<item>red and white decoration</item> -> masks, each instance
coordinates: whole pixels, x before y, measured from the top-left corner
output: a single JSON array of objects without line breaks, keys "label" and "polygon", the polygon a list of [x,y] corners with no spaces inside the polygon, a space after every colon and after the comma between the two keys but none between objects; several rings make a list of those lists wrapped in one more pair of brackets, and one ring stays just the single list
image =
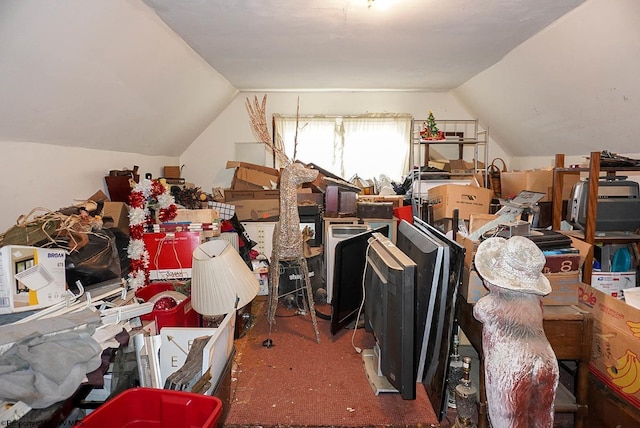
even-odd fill
[{"label": "red and white decoration", "polygon": [[157,180],[142,179],[134,187],[129,197],[129,221],[130,239],[127,252],[130,260],[130,272],[128,276],[128,284],[134,290],[149,284],[149,254],[145,246],[143,238],[146,223],[150,221],[149,204],[157,209],[160,222],[167,222],[173,220],[177,214],[177,208],[173,197],[165,186]]}]

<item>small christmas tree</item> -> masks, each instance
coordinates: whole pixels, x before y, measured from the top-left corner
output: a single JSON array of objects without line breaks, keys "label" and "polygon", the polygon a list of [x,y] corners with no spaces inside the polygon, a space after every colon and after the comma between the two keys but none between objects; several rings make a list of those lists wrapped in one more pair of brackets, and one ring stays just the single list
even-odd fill
[{"label": "small christmas tree", "polygon": [[430,111],[426,122],[424,122],[424,128],[420,135],[424,139],[436,140],[437,139],[442,139],[442,133],[438,129],[436,123],[435,118],[432,111]]},{"label": "small christmas tree", "polygon": [[435,118],[432,111],[429,111],[429,115],[427,119],[427,126],[429,133],[431,137],[437,137],[438,133],[438,129],[435,120]]}]

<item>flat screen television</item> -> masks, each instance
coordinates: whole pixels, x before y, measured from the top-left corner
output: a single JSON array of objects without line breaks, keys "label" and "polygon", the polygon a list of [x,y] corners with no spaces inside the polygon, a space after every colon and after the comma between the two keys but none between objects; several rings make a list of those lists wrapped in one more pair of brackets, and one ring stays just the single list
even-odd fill
[{"label": "flat screen television", "polygon": [[[363,359],[367,377],[376,391],[388,392],[395,389],[403,399],[416,399],[416,379],[414,369],[415,286],[416,264],[387,238],[379,233],[373,233],[367,253],[367,263],[364,275],[365,297],[365,327],[375,336],[375,346],[372,354],[363,353]],[[386,386],[385,381],[394,388]],[[370,355],[373,362],[368,360]]]},{"label": "flat screen television", "polygon": [[374,232],[389,235],[389,226],[382,226],[377,228],[359,233],[337,242],[334,251],[335,256],[333,277],[333,295],[331,301],[330,330],[333,336],[355,320],[362,305],[363,299],[363,278],[365,267],[368,241]]},{"label": "flat screen television", "polygon": [[414,345],[416,379],[422,379],[424,375],[424,369],[428,347],[428,340],[433,322],[438,290],[442,281],[445,253],[448,255],[448,245],[430,233],[426,232],[406,221],[399,223],[396,243],[397,247],[412,259],[417,265],[415,281],[415,316],[416,322],[414,338]]},{"label": "flat screen television", "polygon": [[457,300],[458,289],[462,281],[465,252],[464,247],[448,237],[441,231],[414,216],[413,225],[419,230],[435,239],[442,241],[447,247],[444,254],[439,286],[434,295],[434,310],[429,332],[426,346],[427,351],[424,357],[424,369],[422,379],[416,379],[422,383],[440,421],[446,416],[447,409],[446,386],[448,371],[448,362],[453,340],[453,332],[456,324]]}]

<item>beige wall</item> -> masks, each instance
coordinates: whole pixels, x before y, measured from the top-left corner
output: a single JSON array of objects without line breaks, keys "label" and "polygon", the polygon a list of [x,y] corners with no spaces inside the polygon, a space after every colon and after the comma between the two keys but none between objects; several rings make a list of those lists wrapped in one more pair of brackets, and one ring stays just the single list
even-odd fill
[{"label": "beige wall", "polygon": [[2,159],[2,168],[0,168],[0,194],[1,198],[0,223],[0,233],[15,224],[19,215],[28,214],[33,208],[40,207],[52,210],[70,206],[79,200],[87,198],[99,190],[107,191],[103,178],[110,170],[128,168],[138,165],[142,174],[149,172],[155,177],[160,176],[163,165],[175,165],[178,161],[177,157],[155,156],[148,156],[137,154],[65,147],[43,144],[0,141],[0,151]]},{"label": "beige wall", "polygon": [[[415,119],[426,119],[430,109],[438,119],[474,119],[450,93],[438,92],[320,92],[272,92],[267,94],[267,109],[268,122],[273,113],[295,114],[299,97],[300,115],[311,114],[342,115],[386,112],[411,114]],[[234,170],[225,170],[226,160],[235,160],[235,142],[255,142],[245,105],[246,98],[252,99],[257,95],[260,101],[265,93],[251,93],[241,92],[228,107],[194,142],[181,156],[180,161],[184,166],[185,177],[205,189],[213,187],[229,187]],[[506,156],[495,142],[490,141],[488,152],[489,158]],[[452,152],[450,156],[458,156]]]}]

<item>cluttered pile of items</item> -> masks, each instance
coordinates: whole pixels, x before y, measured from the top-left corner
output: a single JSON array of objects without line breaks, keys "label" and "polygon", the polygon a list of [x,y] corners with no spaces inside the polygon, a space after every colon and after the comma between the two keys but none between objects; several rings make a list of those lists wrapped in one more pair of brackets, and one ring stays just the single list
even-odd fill
[{"label": "cluttered pile of items", "polygon": [[[3,404],[2,421],[30,422],[61,418],[70,400],[91,402],[93,407],[133,386],[194,392],[210,396],[229,369],[227,365],[233,350],[233,338],[249,325],[236,324],[236,310],[247,304],[258,293],[258,279],[247,263],[251,243],[243,234],[237,218],[209,207],[214,197],[198,188],[168,184],[172,180],[141,178],[135,170],[111,171],[105,180],[112,199],[100,190],[82,202],[55,211],[37,208],[0,235],[0,364],[3,368],[0,378],[0,398]],[[234,296],[224,308],[213,308],[221,318],[203,329],[203,315],[213,315],[202,297],[198,303],[191,301],[194,257],[197,249],[204,253],[202,265],[213,258],[248,273],[249,290],[238,303]],[[201,352],[192,357],[190,350],[193,338],[201,338]],[[73,415],[65,415],[74,422],[92,410],[75,409]],[[210,240],[216,240],[217,248],[201,247]],[[123,195],[119,186],[124,179],[128,187]],[[207,277],[199,282],[201,290],[203,282],[216,280]]]},{"label": "cluttered pile of items", "polygon": [[[83,201],[57,210],[35,209],[0,235],[0,331],[3,339],[0,357],[8,365],[22,347],[50,354],[55,348],[58,359],[24,360],[1,375],[0,381],[22,386],[0,391],[6,410],[1,416],[10,421],[41,417],[40,410],[63,403],[82,391],[91,401],[102,402],[133,386],[213,394],[230,371],[227,365],[233,352],[233,341],[251,326],[250,303],[259,291],[266,294],[269,257],[260,257],[242,223],[279,219],[279,170],[241,162],[228,162],[235,172],[231,188],[206,192],[180,178],[180,167],[167,166],[162,178],[141,177],[137,168],[110,171],[104,178],[108,194],[100,190]],[[298,189],[299,214],[309,229],[304,231],[305,256],[316,257],[322,253],[322,217],[358,216],[357,194],[364,189],[310,164],[319,171],[317,180]],[[245,289],[227,290],[228,296],[207,296],[201,284],[213,281],[238,283],[238,270],[246,274]],[[221,266],[213,270],[209,264],[219,260],[235,269],[233,281],[224,280]],[[384,216],[392,217],[391,202],[383,202]],[[382,213],[368,202],[366,209]],[[221,308],[209,300],[226,302]],[[132,368],[126,358],[136,360]]]}]

